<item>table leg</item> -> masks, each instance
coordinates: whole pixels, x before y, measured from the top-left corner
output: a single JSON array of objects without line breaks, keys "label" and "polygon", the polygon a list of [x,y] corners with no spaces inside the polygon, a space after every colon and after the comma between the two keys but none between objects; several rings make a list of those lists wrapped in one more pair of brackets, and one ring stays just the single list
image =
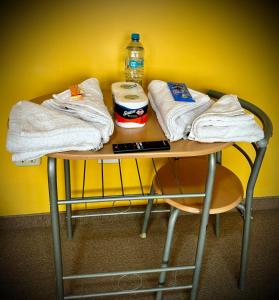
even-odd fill
[{"label": "table leg", "polygon": [[245,285],[248,263],[248,258],[249,244],[251,225],[251,221],[252,205],[254,189],[259,172],[266,150],[266,146],[257,150],[257,154],[248,183],[246,193],[245,206],[244,225],[243,230],[242,245],[241,260],[240,275],[239,288],[243,290]]},{"label": "table leg", "polygon": [[[161,267],[162,269],[168,267],[169,260],[173,237],[174,230],[177,218],[178,218],[180,212],[178,208],[173,208],[171,212],[171,213],[168,224],[167,236],[163,253],[163,258]],[[159,281],[159,287],[164,287],[165,282],[166,278],[166,272],[162,271],[160,274]],[[163,292],[159,290],[156,294],[156,300],[161,300],[163,296]]]},{"label": "table leg", "polygon": [[193,282],[190,300],[193,300],[197,298],[198,285],[199,281],[201,267],[205,244],[206,232],[208,222],[210,205],[211,205],[212,194],[214,182],[216,163],[216,159],[215,154],[209,154],[209,165],[208,176],[206,186],[206,196],[204,202],[203,210],[201,218],[201,226],[200,224],[198,243],[195,262],[195,268],[193,276]]},{"label": "table leg", "polygon": [[[147,202],[146,209],[144,215],[144,220],[140,236],[142,238],[146,238],[146,236],[149,220],[152,209],[153,204],[154,200],[155,199],[148,199],[148,204]],[[152,184],[150,191],[150,195],[155,195],[153,186]]]},{"label": "table leg", "polygon": [[49,195],[50,205],[51,219],[52,229],[53,241],[53,245],[55,265],[56,276],[57,298],[60,300],[64,299],[64,295],[63,278],[62,280],[63,272],[62,261],[61,250],[60,227],[59,218],[57,189],[56,161],[56,159],[49,157],[48,160],[48,175]]},{"label": "table leg", "polygon": [[[66,200],[70,200],[71,196],[71,191],[70,172],[70,164],[69,160],[64,159],[64,166],[65,182],[65,186]],[[71,240],[73,236],[72,221],[71,216],[72,218],[72,205],[70,204],[66,204],[66,214],[67,232],[67,237],[70,241]]]}]

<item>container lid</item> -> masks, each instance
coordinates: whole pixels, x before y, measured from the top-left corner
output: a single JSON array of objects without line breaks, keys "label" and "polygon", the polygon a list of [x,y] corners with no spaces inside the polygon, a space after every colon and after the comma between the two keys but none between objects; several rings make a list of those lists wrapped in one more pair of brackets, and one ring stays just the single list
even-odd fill
[{"label": "container lid", "polygon": [[140,41],[139,40],[140,38],[140,34],[136,33],[132,33],[131,35],[131,39],[134,40]]}]

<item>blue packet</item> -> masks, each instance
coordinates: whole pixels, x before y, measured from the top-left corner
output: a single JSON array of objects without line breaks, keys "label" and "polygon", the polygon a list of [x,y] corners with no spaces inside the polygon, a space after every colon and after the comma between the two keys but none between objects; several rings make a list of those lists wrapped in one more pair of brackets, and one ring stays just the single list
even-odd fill
[{"label": "blue packet", "polygon": [[167,82],[168,86],[175,101],[188,102],[195,102],[195,101],[192,97],[186,85],[186,84],[183,83]]}]

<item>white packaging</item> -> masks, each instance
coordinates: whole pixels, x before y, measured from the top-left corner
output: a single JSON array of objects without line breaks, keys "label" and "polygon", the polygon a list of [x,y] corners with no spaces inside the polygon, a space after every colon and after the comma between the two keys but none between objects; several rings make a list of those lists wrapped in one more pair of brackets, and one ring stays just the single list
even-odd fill
[{"label": "white packaging", "polygon": [[147,121],[148,98],[144,92],[143,88],[138,84],[133,82],[117,82],[112,84],[112,93],[114,104],[115,123],[119,126],[126,128],[132,128],[143,127]]}]

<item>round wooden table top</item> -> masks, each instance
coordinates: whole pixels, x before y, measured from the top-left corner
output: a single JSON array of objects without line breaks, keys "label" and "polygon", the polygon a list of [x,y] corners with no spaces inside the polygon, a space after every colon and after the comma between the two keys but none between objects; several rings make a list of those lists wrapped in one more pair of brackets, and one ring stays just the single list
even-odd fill
[{"label": "round wooden table top", "polygon": [[[48,154],[49,157],[73,160],[107,159],[134,158],[152,158],[181,157],[199,156],[217,152],[233,144],[231,143],[204,143],[188,140],[181,140],[170,143],[171,149],[162,151],[139,152],[131,153],[114,154],[112,148],[112,144],[151,141],[165,140],[167,139],[158,122],[157,118],[150,105],[149,104],[148,113],[148,120],[144,127],[138,128],[125,128],[115,125],[114,131],[109,142],[103,145],[103,148],[97,151],[71,151]],[[105,103],[112,115],[113,113],[113,106],[111,94],[109,91],[104,94]],[[32,102],[41,103],[43,100],[51,98],[51,94],[47,96],[44,96],[33,99]]]}]

